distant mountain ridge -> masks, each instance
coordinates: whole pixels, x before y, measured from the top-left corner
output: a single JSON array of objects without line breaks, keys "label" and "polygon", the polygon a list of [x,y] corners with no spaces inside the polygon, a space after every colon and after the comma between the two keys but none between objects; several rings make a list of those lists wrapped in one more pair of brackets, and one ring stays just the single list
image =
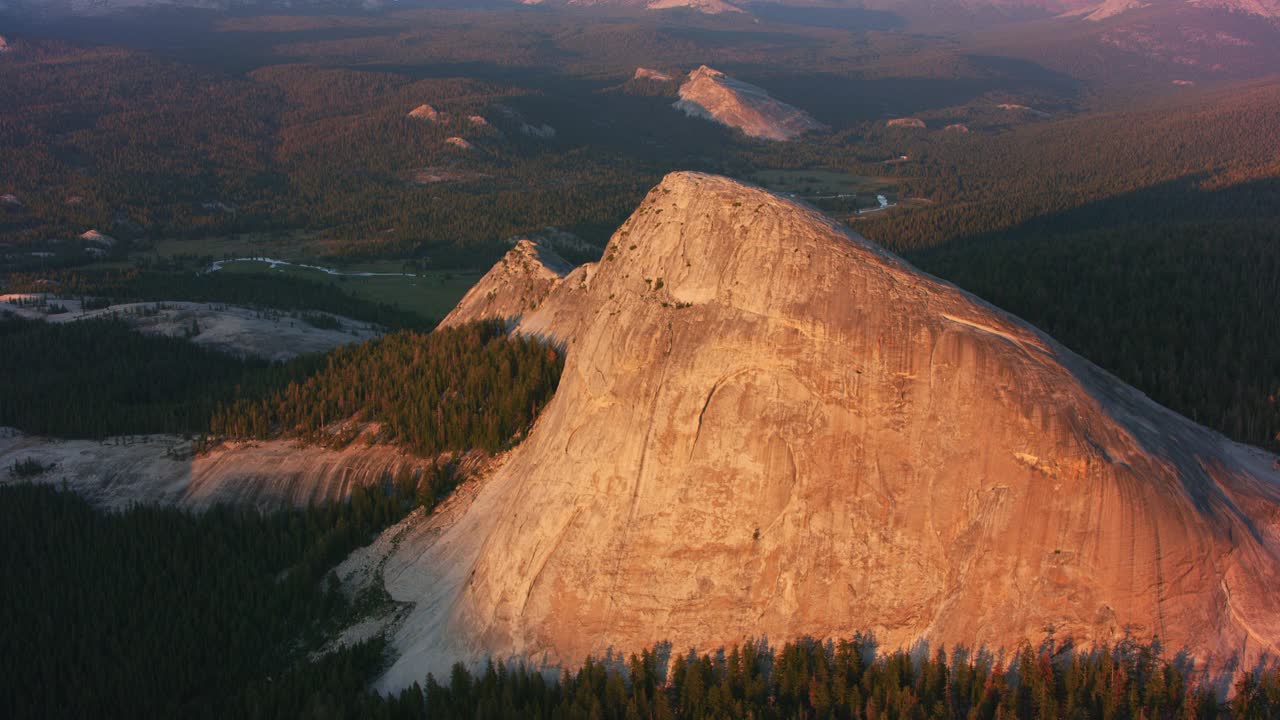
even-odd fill
[{"label": "distant mountain ridge", "polygon": [[[1266,18],[1280,18],[1280,0],[1101,0],[944,0],[936,4],[925,0],[855,0],[850,2],[813,0],[772,0],[768,3],[722,0],[509,0],[512,5],[535,5],[576,8],[621,8],[652,11],[680,10],[715,16],[749,17],[755,4],[806,9],[865,9],[921,15],[939,11],[952,14],[983,14],[992,23],[1002,14],[1012,20],[1059,16],[1099,21],[1151,6],[1219,9]],[[249,10],[278,11],[331,8],[338,9],[360,8],[365,9],[412,7],[415,3],[390,0],[0,0],[0,13],[94,15],[151,7],[185,7],[224,11]],[[485,3],[483,8],[492,9],[492,3]]]}]

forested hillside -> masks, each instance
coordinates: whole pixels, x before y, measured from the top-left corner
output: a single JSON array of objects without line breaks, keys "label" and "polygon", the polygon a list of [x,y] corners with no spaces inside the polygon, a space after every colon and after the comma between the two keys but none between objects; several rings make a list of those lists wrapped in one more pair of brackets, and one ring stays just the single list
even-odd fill
[{"label": "forested hillside", "polygon": [[95,320],[55,323],[0,316],[0,390],[0,425],[16,427],[26,432],[73,438],[102,438],[114,435],[149,433],[205,433],[220,399],[239,393],[253,397],[307,376],[321,364],[317,358],[304,356],[282,365],[251,358],[239,358],[195,345],[185,338],[147,335],[134,331],[124,320]]},{"label": "forested hillside", "polygon": [[554,392],[564,361],[559,351],[536,340],[508,336],[499,320],[424,333],[400,332],[357,346],[340,348],[327,355],[324,368],[302,382],[293,382],[265,398],[241,397],[221,405],[211,421],[211,432],[218,437],[240,438],[299,437],[317,443],[344,442],[361,429],[353,427],[334,433],[333,424],[348,420],[379,423],[381,439],[403,445],[424,457],[441,451],[477,448],[492,452],[502,448],[529,425]]},{"label": "forested hillside", "polygon": [[1268,718],[1280,711],[1280,670],[1273,668],[1247,673],[1235,684],[1238,693],[1228,706],[1219,705],[1209,687],[1189,676],[1185,667],[1162,660],[1160,646],[1130,641],[1090,652],[1076,651],[1049,636],[1035,649],[1029,643],[1010,651],[927,648],[918,657],[901,649],[882,656],[872,634],[832,642],[803,639],[775,648],[762,641],[702,654],[660,646],[638,655],[591,660],[553,683],[522,666],[489,665],[482,673],[456,666],[447,682],[429,677],[424,690],[432,718],[500,717],[505,712],[524,718],[590,717],[617,718],[937,718],[941,719],[1150,718]]},{"label": "forested hillside", "polygon": [[[8,169],[1,192],[13,195],[15,203],[0,209],[0,239],[53,255],[1,257],[11,269],[57,267],[93,259],[72,239],[92,227],[129,242],[160,236],[194,241],[244,232],[307,231],[317,235],[315,253],[328,257],[412,256],[431,259],[436,267],[484,266],[501,254],[500,240],[552,224],[603,237],[656,177],[646,165],[615,151],[589,151],[582,137],[570,142],[527,135],[525,118],[514,108],[529,91],[516,84],[459,79],[415,79],[408,74],[298,65],[269,66],[244,76],[216,66],[175,63],[133,50],[32,42],[0,65],[9,100],[0,110],[0,164]],[[446,110],[450,120],[434,123],[407,117],[409,110],[427,101]],[[444,140],[465,135],[477,149],[468,155]],[[449,177],[446,181],[419,181],[423,174]],[[547,122],[546,117],[530,117],[531,128]],[[485,125],[472,124],[471,115],[485,118]]]},{"label": "forested hillside", "polygon": [[1217,220],[1274,220],[1280,212],[1275,202],[1280,189],[1280,139],[1275,132],[1274,108],[1280,100],[1280,83],[1267,81],[1111,112],[1085,115],[988,134],[910,136],[897,139],[913,161],[892,171],[903,176],[904,194],[928,197],[932,205],[912,212],[881,215],[854,225],[869,237],[898,251],[930,247],[965,239],[1007,235],[1042,241],[1055,234],[1149,222]]},{"label": "forested hillside", "polygon": [[382,485],[356,489],[348,502],[263,515],[254,511],[219,507],[198,515],[174,509],[138,507],[119,514],[96,511],[74,494],[44,486],[0,486],[0,546],[7,557],[0,570],[0,616],[0,713],[7,718],[65,717],[297,717],[308,705],[291,705],[280,715],[262,715],[262,698],[286,692],[272,680],[293,673],[329,680],[336,674],[356,682],[324,688],[349,703],[358,701],[369,674],[382,663],[382,639],[341,652],[336,671],[328,661],[313,665],[307,655],[325,644],[334,629],[386,601],[377,595],[347,598],[329,569],[418,505],[429,512],[458,481],[449,467],[427,476],[385,480]]},{"label": "forested hillside", "polygon": [[111,435],[153,433],[211,434],[213,438],[297,437],[315,443],[343,444],[361,431],[356,425],[335,433],[330,426],[349,420],[380,423],[380,438],[426,456],[446,450],[499,450],[530,425],[555,390],[564,361],[559,351],[534,340],[507,337],[497,321],[428,333],[402,331],[362,345],[341,347],[323,356],[303,356],[283,364],[230,356],[195,345],[185,339],[145,335],[131,329],[122,321],[94,320],[57,324],[0,316],[0,372],[10,381],[0,384],[0,423],[34,433],[66,437],[104,438]]}]

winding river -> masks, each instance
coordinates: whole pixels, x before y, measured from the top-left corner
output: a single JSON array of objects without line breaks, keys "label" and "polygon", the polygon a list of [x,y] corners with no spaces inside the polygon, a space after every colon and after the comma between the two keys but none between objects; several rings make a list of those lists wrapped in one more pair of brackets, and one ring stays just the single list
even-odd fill
[{"label": "winding river", "polygon": [[223,268],[227,263],[246,262],[255,262],[268,263],[272,270],[279,266],[288,266],[318,271],[335,276],[364,277],[419,277],[414,273],[390,272],[346,272],[321,266],[296,263],[265,257],[243,257],[213,262],[206,272],[215,272]]}]

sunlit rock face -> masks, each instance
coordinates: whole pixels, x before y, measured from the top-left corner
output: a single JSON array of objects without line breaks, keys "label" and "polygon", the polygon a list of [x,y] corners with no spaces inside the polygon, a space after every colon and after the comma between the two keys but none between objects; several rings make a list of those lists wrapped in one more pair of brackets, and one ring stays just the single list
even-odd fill
[{"label": "sunlit rock face", "polygon": [[478,281],[440,324],[445,327],[481,320],[499,318],[508,319],[517,318],[537,308],[562,278],[572,270],[572,266],[548,247],[528,239],[520,239],[489,272]]},{"label": "sunlit rock face", "polygon": [[768,140],[786,140],[810,131],[824,129],[823,125],[815,120],[804,111],[772,98],[764,89],[731,77],[704,65],[693,71],[679,89],[679,99],[674,106],[692,116],[705,118],[741,131],[749,137]]},{"label": "sunlit rock face", "polygon": [[1270,455],[1238,445],[1159,406],[1021,321],[881,250],[810,208],[725,178],[679,172],[664,179],[613,237],[600,263],[574,270],[520,318],[516,331],[547,338],[567,349],[567,364],[557,393],[524,442],[487,479],[390,549],[384,579],[393,597],[418,604],[394,637],[401,658],[381,681],[387,688],[411,683],[459,658],[517,655],[571,664],[613,648],[629,652],[659,641],[708,649],[752,637],[841,636],[872,629],[886,649],[922,641],[1006,648],[1053,633],[1085,643],[1158,635],[1165,646],[1217,664],[1276,652],[1280,636],[1280,491]]}]

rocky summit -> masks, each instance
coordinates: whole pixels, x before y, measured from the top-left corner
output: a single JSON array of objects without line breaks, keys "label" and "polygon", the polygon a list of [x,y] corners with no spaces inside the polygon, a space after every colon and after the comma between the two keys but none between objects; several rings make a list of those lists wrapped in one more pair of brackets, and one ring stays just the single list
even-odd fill
[{"label": "rocky summit", "polygon": [[515,320],[537,307],[573,267],[546,245],[527,238],[520,238],[496,265],[473,286],[441,323],[442,327],[480,320],[497,318]]},{"label": "rocky summit", "polygon": [[[611,239],[602,260],[544,285],[546,295],[530,300],[528,285],[511,281],[516,331],[548,339],[567,350],[566,366],[556,395],[524,441],[432,518],[411,520],[365,564],[377,569],[394,599],[415,604],[393,635],[400,657],[382,680],[383,687],[405,686],[461,657],[514,656],[572,664],[612,648],[629,653],[663,640],[709,650],[747,638],[842,637],[870,628],[886,650],[916,643],[1012,648],[1049,632],[1082,645],[1158,636],[1165,648],[1221,668],[1280,651],[1280,477],[1273,456],[1235,443],[1166,410],[1024,322],[941,280],[923,273],[806,206],[723,177],[676,172],[657,185]],[[488,315],[498,297],[455,313],[453,322]]]}]

